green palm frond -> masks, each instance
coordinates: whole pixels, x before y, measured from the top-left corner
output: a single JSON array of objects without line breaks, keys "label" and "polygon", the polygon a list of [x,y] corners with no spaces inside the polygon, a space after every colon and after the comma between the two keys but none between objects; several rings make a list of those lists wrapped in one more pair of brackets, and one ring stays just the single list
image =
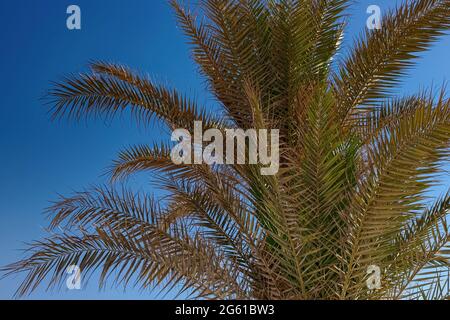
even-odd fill
[{"label": "green palm frond", "polygon": [[[398,254],[394,261],[394,265],[400,279],[398,288],[393,292],[396,298],[403,298],[416,295],[427,291],[431,294],[433,290],[438,290],[433,293],[436,299],[439,291],[444,295],[448,295],[448,291],[441,290],[442,280],[449,281],[448,272],[449,263],[448,256],[449,253],[448,248],[450,240],[450,234],[448,230],[447,217],[450,207],[450,197],[448,192],[445,196],[437,200],[435,204],[416,217],[406,226],[404,231],[397,237],[396,244],[398,247]],[[434,281],[437,285],[432,285]]]},{"label": "green palm frond", "polygon": [[335,88],[339,102],[338,109],[345,121],[366,110],[367,107],[385,97],[398,81],[413,64],[412,60],[421,52],[425,50],[450,28],[450,2],[446,0],[418,0],[416,1],[406,1],[395,10],[386,14],[382,22],[381,30],[365,31],[362,37],[355,43],[353,51],[345,63],[341,66],[338,74],[334,76]]},{"label": "green palm frond", "polygon": [[349,243],[349,248],[348,268],[346,272],[343,292],[346,296],[354,285],[356,294],[358,288],[364,287],[362,277],[365,273],[364,266],[373,265],[383,266],[385,258],[390,255],[395,248],[390,244],[392,238],[405,223],[419,210],[423,209],[424,193],[435,181],[435,175],[442,160],[448,158],[448,148],[450,128],[450,113],[449,102],[440,100],[436,107],[431,102],[419,108],[409,117],[400,120],[398,126],[382,132],[375,140],[369,152],[369,162],[373,165],[369,176],[359,184],[358,191],[353,194],[353,202],[350,209],[355,214],[350,221],[349,233],[352,237]]}]

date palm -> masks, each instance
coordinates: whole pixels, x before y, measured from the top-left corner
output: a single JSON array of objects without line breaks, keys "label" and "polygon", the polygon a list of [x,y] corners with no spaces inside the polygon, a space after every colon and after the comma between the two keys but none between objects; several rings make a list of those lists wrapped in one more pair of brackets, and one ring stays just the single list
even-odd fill
[{"label": "date palm", "polygon": [[[96,270],[101,269],[100,286],[110,280],[117,284],[186,292],[193,298],[246,299],[445,299],[449,294],[450,231],[447,219],[450,197],[449,193],[431,200],[429,189],[439,183],[448,154],[450,137],[450,106],[444,88],[436,95],[429,91],[403,97],[393,97],[392,92],[419,53],[429,48],[450,26],[450,0],[425,0],[407,1],[384,15],[381,30],[364,30],[346,55],[341,55],[348,0],[202,0],[194,13],[174,0],[170,2],[192,47],[193,57],[223,112],[222,116],[208,111],[175,90],[161,86],[123,66],[100,62],[91,63],[91,71],[67,78],[52,88],[49,95],[55,117],[79,118],[98,115],[108,117],[129,111],[141,125],[156,117],[171,129],[184,128],[192,132],[194,121],[201,121],[204,128],[280,129],[281,167],[277,176],[262,176],[259,165],[175,165],[170,158],[171,142],[133,147],[120,153],[111,170],[112,183],[62,198],[49,209],[51,236],[32,244],[25,259],[4,268],[7,274],[25,272],[26,276],[17,293],[25,296],[46,280],[52,286],[60,283],[68,266],[79,265],[85,278]],[[139,171],[149,171],[156,186],[165,192],[163,198],[131,192],[124,184],[127,177]],[[381,270],[381,286],[376,289],[367,287],[367,270],[372,265]]]}]

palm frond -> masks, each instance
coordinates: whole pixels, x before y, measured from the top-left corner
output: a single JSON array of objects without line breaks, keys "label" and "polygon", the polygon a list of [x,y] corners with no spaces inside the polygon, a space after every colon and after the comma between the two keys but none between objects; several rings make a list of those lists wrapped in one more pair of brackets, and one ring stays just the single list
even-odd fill
[{"label": "palm frond", "polygon": [[349,57],[340,68],[339,73],[334,76],[334,83],[338,104],[337,110],[344,121],[351,120],[355,117],[357,118],[373,104],[377,102],[388,94],[390,89],[398,83],[400,77],[404,75],[407,69],[413,65],[413,60],[419,53],[428,49],[450,26],[450,2],[446,0],[419,0],[415,1],[404,1],[400,7],[384,16],[381,30],[366,31],[356,42],[353,50]]},{"label": "palm frond", "polygon": [[194,102],[171,90],[153,84],[150,80],[141,78],[122,66],[100,63],[93,63],[92,67],[95,72],[91,74],[86,73],[68,77],[62,82],[54,84],[48,95],[48,101],[53,107],[53,117],[66,117],[78,119],[89,116],[102,116],[109,119],[119,112],[123,112],[128,108],[137,121],[146,124],[154,117],[163,120],[171,128],[192,128],[194,121],[203,121],[206,127],[218,127],[221,121],[217,121],[205,111],[199,109]]},{"label": "palm frond", "polygon": [[[436,299],[441,289],[443,275],[448,282],[449,263],[448,250],[450,239],[447,217],[450,209],[450,195],[448,192],[445,196],[437,200],[432,206],[416,217],[406,226],[404,231],[399,235],[396,241],[398,248],[398,253],[394,260],[394,267],[395,273],[401,278],[395,282],[399,284],[393,293],[396,299],[417,295],[420,291],[421,295],[425,292],[433,293],[433,298]],[[445,294],[448,295],[448,288]],[[432,299],[427,296],[427,300]],[[439,291],[432,292],[434,289]]]},{"label": "palm frond", "polygon": [[392,253],[393,247],[389,244],[403,225],[423,207],[424,193],[435,182],[437,173],[442,160],[448,156],[450,114],[449,101],[441,99],[435,107],[431,102],[416,109],[413,115],[400,121],[398,126],[385,131],[375,139],[369,154],[370,163],[374,165],[369,176],[360,183],[358,190],[353,196],[347,242],[349,247],[342,297],[356,297],[364,283],[363,278],[366,268],[371,265],[385,266],[386,258]]},{"label": "palm frond", "polygon": [[64,199],[49,210],[55,213],[52,225],[56,226],[67,220],[68,230],[75,230],[82,235],[62,234],[30,245],[30,257],[4,268],[3,271],[10,273],[27,272],[27,276],[17,293],[19,297],[34,290],[43,279],[51,274],[50,287],[60,283],[68,266],[77,265],[86,276],[102,267],[100,283],[102,287],[111,275],[115,276],[114,282],[127,285],[132,278],[144,288],[153,285],[158,285],[167,280],[173,290],[180,283],[179,291],[189,288],[195,297],[209,297],[224,298],[235,297],[238,291],[245,294],[238,280],[234,262],[226,259],[223,254],[197,234],[192,234],[185,225],[178,223],[167,230],[163,217],[163,213],[153,212],[147,199],[141,200],[127,192],[122,196],[112,191],[99,188],[93,192],[84,192],[70,199]]}]

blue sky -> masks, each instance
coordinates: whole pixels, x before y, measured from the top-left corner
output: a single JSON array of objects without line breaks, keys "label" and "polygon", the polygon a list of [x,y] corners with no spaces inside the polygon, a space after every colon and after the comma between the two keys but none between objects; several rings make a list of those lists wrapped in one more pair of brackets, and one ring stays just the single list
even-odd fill
[{"label": "blue sky", "polygon": [[[119,62],[144,72],[162,82],[198,97],[200,102],[211,105],[214,103],[203,87],[203,81],[196,73],[196,68],[190,59],[185,39],[176,26],[172,13],[165,0],[57,0],[1,0],[0,5],[0,39],[1,43],[0,76],[1,101],[0,106],[0,266],[10,263],[21,257],[20,249],[24,248],[23,243],[38,239],[44,234],[43,228],[48,224],[41,211],[59,194],[69,194],[74,191],[106,180],[102,175],[119,150],[128,145],[155,141],[163,133],[160,127],[144,129],[136,128],[130,120],[125,118],[108,123],[99,120],[80,123],[73,123],[66,121],[52,122],[40,99],[49,87],[50,81],[59,79],[66,74],[85,70],[87,62],[92,59]],[[400,93],[413,92],[418,89],[441,84],[450,74],[450,65],[447,60],[450,52],[450,37],[446,36],[419,60],[419,64],[412,70],[402,86],[396,90]],[[94,282],[79,291],[46,292],[41,289],[29,298],[38,299],[149,299],[157,297],[151,292],[141,292],[131,289],[109,289],[99,292]],[[367,17],[366,8],[373,3],[379,5],[383,12],[396,2],[391,0],[360,0],[351,10],[350,26],[345,40],[350,43],[358,31],[365,27]],[[66,27],[66,8],[72,4],[79,5],[82,13],[82,31],[69,31]],[[17,287],[20,277],[0,280],[0,299],[10,299]],[[139,181],[141,188],[148,187]]]}]

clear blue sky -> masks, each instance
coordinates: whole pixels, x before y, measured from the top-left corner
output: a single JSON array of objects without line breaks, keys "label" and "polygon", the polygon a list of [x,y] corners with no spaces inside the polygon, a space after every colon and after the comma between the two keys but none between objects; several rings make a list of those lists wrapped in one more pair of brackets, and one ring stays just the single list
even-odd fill
[{"label": "clear blue sky", "polygon": [[[24,248],[23,243],[38,239],[44,234],[42,229],[48,224],[41,212],[57,194],[66,194],[106,180],[101,175],[120,149],[128,145],[153,141],[162,135],[161,129],[138,129],[126,118],[108,124],[98,121],[76,124],[65,121],[52,123],[45,108],[39,99],[49,87],[49,82],[69,73],[85,70],[87,61],[97,59],[123,63],[147,73],[163,82],[176,87],[183,92],[195,94],[201,102],[212,103],[204,89],[202,79],[197,76],[182,34],[177,28],[171,11],[165,0],[39,0],[1,0],[0,5],[0,39],[1,43],[0,76],[1,101],[0,106],[0,266],[10,263],[21,257],[20,249]],[[424,55],[398,92],[407,93],[433,84],[440,85],[450,74],[450,65],[448,61],[450,50],[450,37],[446,36],[428,53]],[[151,292],[138,292],[134,290],[108,289],[99,293],[95,282],[79,291],[46,292],[41,289],[30,297],[36,299],[150,299],[156,296]],[[384,10],[395,4],[394,0],[361,0],[351,11],[350,29],[346,35],[346,42],[351,41],[357,31],[364,27],[367,18],[366,9],[370,4],[377,4]],[[82,31],[69,31],[66,27],[66,8],[71,4],[79,5],[82,12]],[[0,299],[10,299],[17,287],[20,277],[0,281]]]}]

